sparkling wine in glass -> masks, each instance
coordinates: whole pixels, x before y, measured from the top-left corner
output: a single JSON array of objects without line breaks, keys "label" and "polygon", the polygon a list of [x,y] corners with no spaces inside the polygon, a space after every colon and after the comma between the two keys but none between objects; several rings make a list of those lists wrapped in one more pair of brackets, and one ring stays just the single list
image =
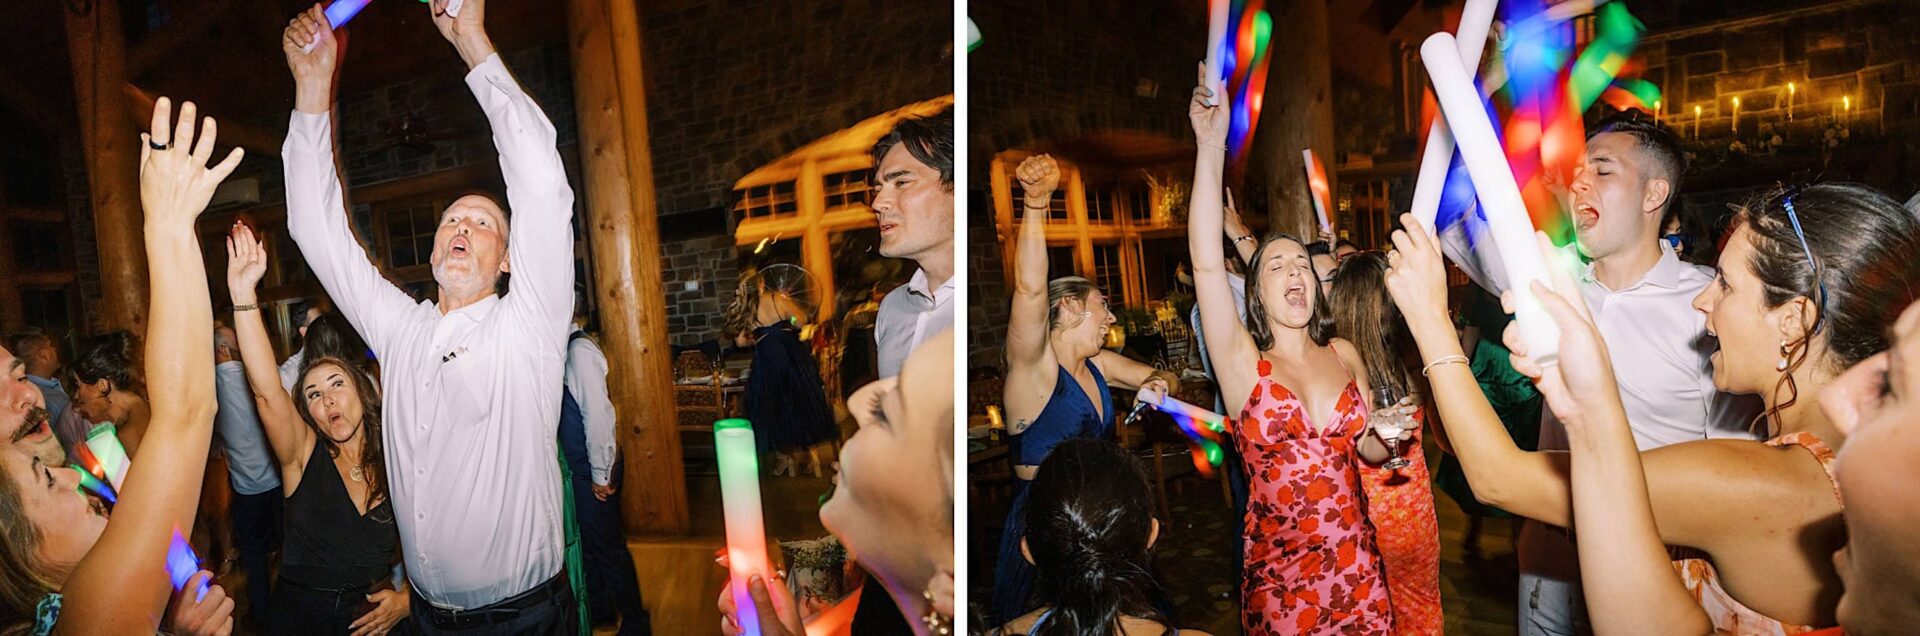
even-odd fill
[{"label": "sparkling wine in glass", "polygon": [[1389,386],[1383,386],[1372,389],[1372,409],[1369,415],[1369,423],[1381,439],[1387,444],[1391,458],[1381,466],[1391,470],[1397,470],[1409,466],[1410,462],[1399,454],[1400,434],[1411,427],[1413,423],[1403,414],[1386,415],[1387,411],[1397,406],[1405,396],[1402,390]]}]

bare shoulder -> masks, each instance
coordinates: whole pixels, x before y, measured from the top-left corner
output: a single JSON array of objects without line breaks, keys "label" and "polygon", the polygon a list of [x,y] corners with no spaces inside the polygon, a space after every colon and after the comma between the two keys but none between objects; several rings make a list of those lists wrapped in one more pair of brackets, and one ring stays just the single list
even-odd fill
[{"label": "bare shoulder", "polygon": [[1820,500],[1833,500],[1831,485],[1821,463],[1808,449],[1796,445],[1772,446],[1753,441],[1714,439],[1682,443],[1647,451],[1643,455],[1648,471],[1649,480],[1660,480],[1670,487],[1677,482],[1720,492],[1724,496],[1737,496],[1742,493],[1759,500],[1776,502],[1799,501],[1811,505]]}]

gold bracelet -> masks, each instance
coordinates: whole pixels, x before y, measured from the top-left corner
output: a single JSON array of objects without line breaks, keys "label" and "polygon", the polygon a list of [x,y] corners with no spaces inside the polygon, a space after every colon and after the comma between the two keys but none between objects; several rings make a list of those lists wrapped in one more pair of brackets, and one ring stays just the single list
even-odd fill
[{"label": "gold bracelet", "polygon": [[1470,360],[1466,356],[1455,354],[1453,355],[1447,355],[1425,365],[1422,370],[1423,377],[1427,377],[1431,369],[1436,366],[1453,363],[1464,364],[1470,364]]},{"label": "gold bracelet", "polygon": [[255,303],[253,304],[237,305],[232,308],[234,312],[254,311],[259,309],[259,304]]}]

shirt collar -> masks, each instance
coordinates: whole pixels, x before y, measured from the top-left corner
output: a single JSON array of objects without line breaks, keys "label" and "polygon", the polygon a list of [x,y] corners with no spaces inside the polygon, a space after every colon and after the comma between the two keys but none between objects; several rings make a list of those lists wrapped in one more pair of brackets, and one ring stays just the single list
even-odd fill
[{"label": "shirt collar", "polygon": [[[1659,240],[1658,244],[1662,254],[1656,264],[1645,273],[1640,282],[1625,289],[1612,291],[1627,291],[1644,284],[1670,289],[1677,289],[1682,275],[1682,268],[1686,266],[1679,258],[1667,242]],[[1580,270],[1582,282],[1592,284],[1599,284],[1593,273],[1594,263],[1588,262]]]},{"label": "shirt collar", "polygon": [[[930,298],[938,298],[935,290],[929,289],[927,278],[923,269],[917,269],[907,283],[909,292]],[[952,291],[954,287],[954,277],[950,277],[940,286],[939,291]]]},{"label": "shirt collar", "polygon": [[62,384],[58,379],[50,378],[46,378],[38,376],[28,375],[28,380],[40,388],[47,389],[63,389]]},{"label": "shirt collar", "polygon": [[498,294],[490,294],[482,299],[462,308],[446,313],[443,317],[461,316],[476,322],[489,315],[492,309],[500,300]]}]

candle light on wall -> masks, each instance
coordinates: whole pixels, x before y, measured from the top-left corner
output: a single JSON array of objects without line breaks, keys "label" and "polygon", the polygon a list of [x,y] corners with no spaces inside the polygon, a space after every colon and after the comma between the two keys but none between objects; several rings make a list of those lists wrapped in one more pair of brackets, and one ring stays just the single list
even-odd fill
[{"label": "candle light on wall", "polygon": [[1787,118],[1790,123],[1793,119],[1793,113],[1794,99],[1797,92],[1797,87],[1795,83],[1789,81],[1788,86],[1789,97],[1787,101]]},{"label": "candle light on wall", "polygon": [[1732,105],[1733,107],[1731,129],[1732,133],[1737,136],[1741,102],[1740,97],[1736,96],[1732,98]]},{"label": "candle light on wall", "polygon": [[1697,104],[1694,108],[1694,124],[1693,137],[1697,140],[1699,137],[1699,126],[1702,115],[1702,107]]},{"label": "candle light on wall", "polygon": [[1654,116],[1656,124],[1660,122],[1663,111],[1663,100],[1656,100],[1654,106]]},{"label": "candle light on wall", "polygon": [[1843,97],[1843,121],[1844,129],[1850,133],[1851,123],[1851,98],[1849,94]]}]

